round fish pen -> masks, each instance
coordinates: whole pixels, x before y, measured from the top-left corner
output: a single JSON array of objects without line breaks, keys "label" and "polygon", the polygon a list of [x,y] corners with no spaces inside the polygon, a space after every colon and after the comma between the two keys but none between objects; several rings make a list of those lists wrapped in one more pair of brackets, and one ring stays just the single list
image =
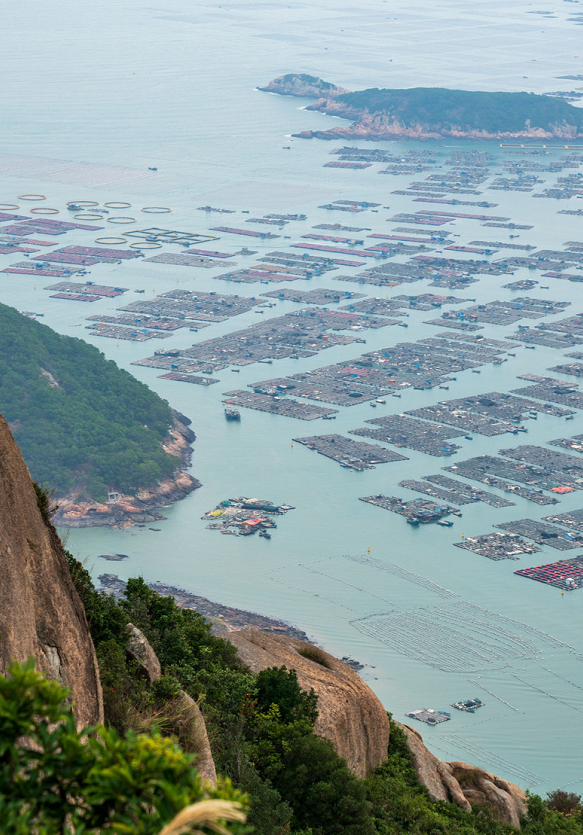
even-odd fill
[{"label": "round fish pen", "polygon": [[95,239],[95,242],[101,244],[106,245],[119,244],[123,244],[127,243],[127,239],[123,237],[113,236],[106,236],[100,237]]}]

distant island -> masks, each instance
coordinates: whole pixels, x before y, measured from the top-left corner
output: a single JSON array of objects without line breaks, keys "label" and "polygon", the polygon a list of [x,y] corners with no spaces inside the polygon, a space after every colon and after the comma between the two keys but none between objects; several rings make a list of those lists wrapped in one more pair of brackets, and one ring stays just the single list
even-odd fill
[{"label": "distant island", "polygon": [[302,74],[287,74],[272,81],[260,90],[285,95],[317,99],[308,109],[351,120],[353,125],[320,131],[305,131],[293,135],[301,138],[382,140],[389,139],[424,139],[457,138],[481,140],[559,140],[567,142],[583,138],[583,110],[558,99],[531,93],[482,92],[439,88],[384,89],[372,88],[355,92],[348,91],[313,76]]},{"label": "distant island", "polygon": [[53,488],[58,509],[54,522],[71,527],[124,524],[130,521],[145,522],[163,518],[153,509],[185,496],[200,484],[184,470],[190,461],[193,432],[188,428],[189,420],[170,408],[167,402],[83,340],[65,336],[7,306],[0,304],[0,409],[20,447],[33,479],[44,487]]}]

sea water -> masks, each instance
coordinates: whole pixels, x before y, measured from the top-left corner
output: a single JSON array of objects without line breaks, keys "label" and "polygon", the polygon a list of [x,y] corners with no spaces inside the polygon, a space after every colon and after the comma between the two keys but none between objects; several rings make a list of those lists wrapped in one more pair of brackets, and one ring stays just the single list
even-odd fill
[{"label": "sea water", "polygon": [[[540,519],[554,509],[518,499],[510,509],[467,504],[453,528],[409,527],[403,518],[357,500],[372,493],[416,497],[397,482],[433,473],[456,461],[519,444],[505,436],[475,438],[445,460],[402,449],[408,460],[353,473],[299,445],[292,438],[358,428],[368,419],[436,403],[441,392],[408,390],[373,411],[366,404],[340,409],[334,423],[308,423],[244,409],[239,425],[223,421],[221,393],[259,381],[330,364],[359,355],[356,344],[329,349],[311,358],[217,372],[219,384],[205,388],[160,380],[157,370],[131,365],[158,346],[183,348],[259,321],[253,311],[194,334],[181,330],[161,342],[127,343],[90,336],[84,326],[94,307],[50,299],[44,289],[52,280],[4,275],[0,280],[2,302],[44,314],[43,321],[63,333],[87,339],[191,418],[197,436],[192,471],[204,486],[166,511],[158,533],[145,528],[75,530],[66,535],[68,546],[97,575],[111,568],[97,555],[121,551],[131,558],[114,566],[117,573],[180,586],[223,603],[290,621],[333,654],[353,656],[366,666],[362,675],[397,719],[422,706],[445,710],[459,698],[480,697],[487,706],[475,715],[459,713],[438,728],[421,727],[427,745],[442,759],[466,760],[537,791],[578,787],[583,705],[582,591],[569,594],[513,575],[515,569],[557,560],[561,555],[549,548],[515,562],[494,562],[452,546],[462,535],[489,533],[495,523],[526,517]],[[294,237],[322,221],[389,232],[388,216],[427,207],[390,193],[413,178],[322,168],[335,144],[290,139],[290,133],[347,124],[303,109],[307,101],[264,94],[254,88],[285,72],[308,72],[348,88],[430,86],[541,92],[578,86],[555,77],[580,72],[580,30],[572,19],[577,6],[549,0],[544,17],[527,2],[437,2],[413,6],[405,2],[273,2],[187,3],[183,0],[145,7],[135,0],[86,5],[65,1],[7,7],[3,13],[3,139],[0,157],[0,200],[13,202],[20,193],[41,192],[64,215],[67,200],[129,201],[140,224],[201,232],[216,224],[240,226],[248,215],[206,215],[195,208],[205,204],[254,212],[306,213],[309,223],[289,223],[282,234]],[[139,262],[92,267],[90,280],[156,293],[179,288],[256,295],[274,288],[214,281],[224,269],[200,270]],[[556,213],[577,203],[533,200],[529,194],[485,191],[481,198],[500,204],[496,209],[467,208],[468,212],[502,215],[535,227],[518,241],[552,249],[581,236],[581,218]],[[221,536],[199,518],[222,500],[235,495],[257,496],[296,507],[279,521],[271,541]],[[534,352],[519,348],[504,366],[484,366],[480,376],[461,372],[442,399],[519,387],[517,375],[556,366],[564,353],[538,346]],[[363,351],[434,335],[427,312],[410,312],[407,332],[396,327],[365,331]],[[579,422],[541,415],[519,441],[538,444],[581,431]],[[512,298],[507,276],[487,276],[453,295],[482,302]],[[370,200],[392,208],[374,214],[328,213],[318,205],[337,199]],[[555,280],[548,292],[537,288],[526,295],[572,301],[567,315],[581,310],[579,286]],[[462,240],[502,238],[506,232],[459,219],[451,228]],[[420,147],[444,153],[465,143],[374,143],[395,152]],[[369,296],[441,291],[421,282],[390,289],[365,286]],[[358,283],[335,284],[334,273],[293,284],[293,288],[333,287],[361,292]],[[283,249],[284,238],[271,242],[243,241],[254,251]],[[517,328],[486,326],[479,334],[502,339]],[[278,302],[260,319],[298,309],[292,302]],[[171,216],[139,214],[148,204],[172,207]],[[236,253],[242,240],[223,236],[217,248]],[[121,301],[107,298],[94,306],[103,314],[113,313]],[[560,512],[580,507],[577,493],[561,498]],[[497,144],[471,144],[471,148],[501,154]],[[75,242],[92,245],[95,234],[77,235]],[[1,268],[19,259],[3,255]]]}]

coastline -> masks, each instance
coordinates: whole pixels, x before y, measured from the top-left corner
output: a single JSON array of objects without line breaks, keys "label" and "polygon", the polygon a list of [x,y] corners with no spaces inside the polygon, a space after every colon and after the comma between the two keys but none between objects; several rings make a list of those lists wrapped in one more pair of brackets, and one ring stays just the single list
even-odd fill
[{"label": "coastline", "polygon": [[156,510],[184,498],[202,484],[186,471],[192,460],[192,444],[196,437],[190,426],[191,420],[184,415],[172,409],[173,424],[168,437],[162,445],[164,450],[180,459],[182,466],[171,478],[164,479],[155,488],[138,490],[135,496],[118,494],[115,498],[106,502],[80,502],[71,497],[57,497],[56,502],[58,509],[52,519],[54,526],[69,528],[106,527],[116,528],[164,520],[166,517]]},{"label": "coastline", "polygon": [[[223,605],[180,588],[158,582],[147,583],[148,587],[162,595],[173,597],[178,606],[192,609],[204,616],[207,621],[211,623],[213,635],[223,636],[227,633],[251,628],[271,634],[291,637],[316,646],[304,631],[282,620],[267,617],[260,614]],[[115,574],[103,573],[98,576],[101,585],[99,590],[118,599],[124,595],[126,583]],[[364,669],[364,665],[353,659],[346,656],[340,660],[357,672]]]}]

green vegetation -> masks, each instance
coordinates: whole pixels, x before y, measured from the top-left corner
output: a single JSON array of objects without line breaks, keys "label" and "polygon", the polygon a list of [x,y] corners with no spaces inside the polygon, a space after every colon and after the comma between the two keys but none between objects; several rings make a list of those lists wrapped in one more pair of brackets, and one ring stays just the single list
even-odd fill
[{"label": "green vegetation", "polygon": [[[66,703],[69,692],[55,681],[48,681],[35,671],[33,659],[22,665],[12,664],[6,678],[0,677],[0,816],[2,832],[18,835],[47,835],[113,832],[128,835],[155,835],[181,811],[194,802],[212,798],[246,803],[246,798],[226,781],[220,781],[216,789],[202,787],[191,756],[185,753],[172,741],[155,732],[149,735],[137,735],[129,730],[123,739],[113,728],[98,726],[78,732],[71,706]],[[249,829],[240,823],[233,823],[225,832],[241,835]]]},{"label": "green vegetation", "polygon": [[336,98],[337,102],[355,110],[377,115],[385,115],[407,127],[435,131],[461,130],[465,132],[474,131],[518,133],[531,128],[539,128],[555,133],[567,126],[579,133],[583,130],[583,110],[567,103],[547,96],[530,93],[483,92],[421,87],[408,89],[382,89],[374,88],[343,94]]},{"label": "green vegetation", "polygon": [[168,404],[136,379],[106,359],[100,351],[82,340],[60,335],[48,327],[21,315],[14,309],[0,304],[0,412],[10,425],[34,480],[41,484],[51,483],[60,497],[70,490],[81,499],[104,499],[109,485],[124,493],[132,493],[141,488],[155,486],[159,480],[171,475],[181,463],[177,458],[164,452],[160,444],[168,433],[172,420]]},{"label": "green vegetation", "polygon": [[[107,725],[124,738],[140,731],[174,737],[186,752],[196,751],[196,743],[182,726],[175,702],[180,687],[198,702],[206,721],[217,772],[229,777],[235,786],[252,797],[249,821],[257,835],[465,835],[510,835],[514,830],[495,821],[489,813],[477,807],[469,814],[453,804],[432,802],[426,789],[418,782],[403,732],[393,723],[386,761],[364,781],[354,777],[328,741],[313,733],[318,708],[315,693],[301,691],[295,673],[282,667],[268,669],[254,676],[239,663],[232,644],[211,634],[210,627],[199,613],[177,607],[172,599],[159,596],[140,579],[129,580],[125,600],[117,601],[96,591],[86,570],[69,555],[71,575],[84,604],[98,658],[103,685]],[[578,797],[555,792],[546,802],[535,796],[531,798],[528,817],[523,826],[524,835],[583,835],[583,824]],[[153,686],[148,684],[139,665],[127,656],[125,625],[130,621],[144,632],[160,659],[164,677]]]}]

